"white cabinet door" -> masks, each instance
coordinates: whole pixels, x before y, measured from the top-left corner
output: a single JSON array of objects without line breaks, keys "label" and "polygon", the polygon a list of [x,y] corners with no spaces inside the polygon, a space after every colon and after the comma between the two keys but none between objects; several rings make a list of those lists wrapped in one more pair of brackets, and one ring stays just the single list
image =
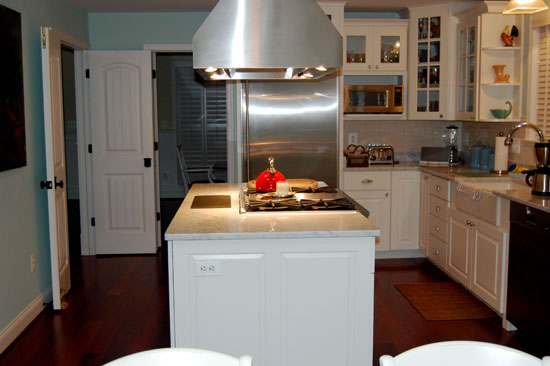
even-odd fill
[{"label": "white cabinet door", "polygon": [[391,232],[390,236],[391,240],[390,246],[391,250],[409,250],[418,249],[419,245],[419,207],[420,199],[418,193],[420,189],[420,173],[417,171],[394,171],[392,174],[392,186],[391,190],[392,194],[391,207]]},{"label": "white cabinet door", "polygon": [[504,265],[506,256],[507,234],[505,230],[496,227],[485,223],[480,220],[476,220],[472,222],[472,252],[473,256],[472,261],[471,286],[471,290],[493,308],[502,313],[504,309],[503,291]]},{"label": "white cabinet door", "polygon": [[470,231],[471,226],[468,224],[470,221],[467,215],[453,208],[450,208],[449,223],[448,262],[447,269],[450,275],[467,287],[470,288],[471,256]]},{"label": "white cabinet door", "polygon": [[409,57],[409,87],[408,98],[409,104],[408,115],[409,119],[424,120],[450,120],[455,117],[448,112],[454,112],[454,102],[451,98],[451,85],[454,85],[454,74],[450,60],[454,55],[454,48],[452,56],[450,54],[450,44],[454,44],[451,20],[447,6],[436,5],[425,7],[412,8],[410,16],[409,44],[410,48]]},{"label": "white cabinet door", "polygon": [[305,365],[328,366],[340,365],[357,366],[370,365],[372,358],[374,272],[373,237],[346,237],[342,238],[293,238],[283,239],[195,240],[169,242],[169,261],[171,346],[213,349],[235,356],[247,354],[253,356],[255,366],[300,366]]},{"label": "white cabinet door", "polygon": [[96,247],[96,254],[155,253],[157,248],[156,241],[156,210],[153,131],[152,64],[150,51],[89,51],[90,77],[90,111],[93,153],[93,177]]},{"label": "white cabinet door", "polygon": [[381,233],[380,237],[376,237],[376,245],[375,247],[377,251],[386,251],[390,250],[390,240],[391,236],[390,229],[390,222],[391,218],[390,214],[391,210],[391,202],[390,191],[366,191],[361,193],[353,192],[347,192],[364,207],[369,211],[369,220],[371,221],[380,228]]},{"label": "white cabinet door", "polygon": [[427,254],[429,227],[428,229],[429,219],[429,206],[430,188],[429,181],[430,175],[425,173],[421,173],[420,184],[420,215],[419,222],[420,220],[419,233],[419,249],[425,254]]}]

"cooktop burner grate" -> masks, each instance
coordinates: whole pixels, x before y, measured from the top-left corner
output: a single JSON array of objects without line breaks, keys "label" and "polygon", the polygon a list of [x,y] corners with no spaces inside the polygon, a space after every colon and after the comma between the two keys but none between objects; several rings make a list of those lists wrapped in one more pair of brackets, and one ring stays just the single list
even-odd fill
[{"label": "cooktop burner grate", "polygon": [[336,210],[354,210],[355,208],[354,204],[346,198],[325,199],[322,198],[318,199],[304,199],[298,200],[293,198],[289,199],[271,200],[251,200],[247,202],[247,211],[313,211]]}]

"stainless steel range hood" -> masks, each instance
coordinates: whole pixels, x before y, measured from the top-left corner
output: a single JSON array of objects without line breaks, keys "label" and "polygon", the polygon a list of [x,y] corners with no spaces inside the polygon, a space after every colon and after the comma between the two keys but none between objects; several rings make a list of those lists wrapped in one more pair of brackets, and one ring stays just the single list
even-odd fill
[{"label": "stainless steel range hood", "polygon": [[259,80],[274,79],[316,79],[335,71],[342,66],[342,37],[317,3],[312,0],[220,0],[193,38],[193,65],[204,79],[255,79]]}]

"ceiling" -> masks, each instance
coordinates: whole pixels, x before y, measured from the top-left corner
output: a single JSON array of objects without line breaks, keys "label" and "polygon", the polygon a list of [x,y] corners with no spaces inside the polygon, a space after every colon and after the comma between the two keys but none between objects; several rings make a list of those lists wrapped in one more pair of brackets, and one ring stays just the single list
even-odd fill
[{"label": "ceiling", "polygon": [[[219,0],[66,0],[71,3],[75,4],[89,12],[158,12],[181,11],[210,11]],[[347,2],[346,11],[397,11],[412,7],[430,4],[437,4],[442,2],[437,0],[382,0],[335,0],[338,1]],[[444,1],[455,3],[477,1],[482,0],[455,0],[453,1]]]}]

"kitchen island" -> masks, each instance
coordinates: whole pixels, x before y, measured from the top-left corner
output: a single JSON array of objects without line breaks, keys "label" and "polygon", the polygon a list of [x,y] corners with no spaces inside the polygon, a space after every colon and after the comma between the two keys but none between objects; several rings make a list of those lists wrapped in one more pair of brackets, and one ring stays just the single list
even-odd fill
[{"label": "kitchen island", "polygon": [[[374,238],[380,234],[380,230],[359,212],[257,213],[239,214],[239,186],[235,184],[195,184],[185,199],[165,234],[168,243],[171,345],[175,347],[189,347],[204,348],[239,356],[245,354],[251,355],[255,366],[304,365],[328,366],[341,365],[372,365],[374,273]],[[231,208],[191,208],[194,198],[202,195],[226,195],[230,197]]]}]

